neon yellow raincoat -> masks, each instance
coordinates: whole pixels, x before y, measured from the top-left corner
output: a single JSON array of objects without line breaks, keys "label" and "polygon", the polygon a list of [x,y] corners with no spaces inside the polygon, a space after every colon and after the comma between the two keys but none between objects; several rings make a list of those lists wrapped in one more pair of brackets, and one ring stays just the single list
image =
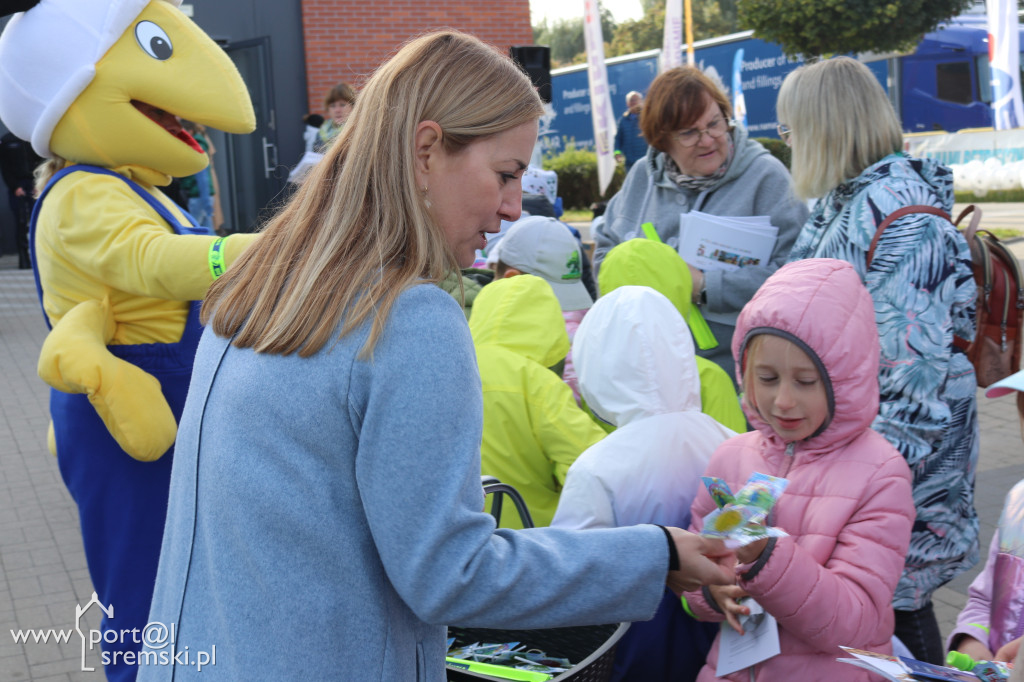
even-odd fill
[{"label": "neon yellow raincoat", "polygon": [[[660,242],[639,238],[621,243],[608,253],[599,272],[599,288],[602,296],[622,286],[635,285],[651,287],[669,299],[685,319],[690,320],[692,284],[688,266],[673,248]],[[722,368],[706,359],[697,355],[696,359],[701,382],[700,395],[702,412],[712,417],[725,426],[739,433],[747,431],[747,427],[732,380]]]},{"label": "neon yellow raincoat", "polygon": [[[581,453],[606,435],[576,404],[570,389],[551,368],[563,361],[569,349],[569,342],[559,304],[550,287],[543,279],[530,275],[520,275],[496,281],[484,287],[475,300],[469,324],[476,349],[483,390],[484,418],[481,452],[483,474],[491,475],[515,487],[522,494],[536,526],[548,526],[553,516],[568,469]],[[502,518],[502,527],[521,527],[515,512],[505,512]]]}]

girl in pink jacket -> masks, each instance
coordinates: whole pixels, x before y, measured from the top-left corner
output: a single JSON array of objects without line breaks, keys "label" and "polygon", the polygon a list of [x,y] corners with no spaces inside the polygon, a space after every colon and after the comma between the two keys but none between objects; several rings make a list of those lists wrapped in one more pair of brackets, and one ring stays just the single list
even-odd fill
[{"label": "girl in pink jacket", "polygon": [[[749,598],[777,620],[780,653],[722,678],[716,677],[722,634],[717,637],[698,680],[871,680],[870,672],[836,661],[842,645],[890,654],[894,625],[891,601],[903,567],[914,516],[910,470],[900,453],[870,427],[879,407],[878,368],[880,350],[872,299],[850,264],[834,259],[809,259],[785,265],[770,277],[741,312],[733,340],[733,353],[743,392],[743,409],[755,430],[725,441],[715,452],[705,474],[722,478],[737,492],[755,471],[790,480],[767,522],[789,534],[784,537],[758,540],[737,550],[736,584],[685,594],[686,605],[699,620],[730,622],[722,627],[740,629],[739,616],[749,613]],[[704,517],[716,507],[706,490],[701,490],[692,507],[691,530],[701,531]]]}]

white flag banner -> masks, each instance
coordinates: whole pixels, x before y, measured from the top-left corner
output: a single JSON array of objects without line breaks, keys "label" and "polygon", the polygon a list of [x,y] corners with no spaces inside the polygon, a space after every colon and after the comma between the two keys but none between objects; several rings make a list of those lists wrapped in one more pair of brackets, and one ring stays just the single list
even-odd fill
[{"label": "white flag banner", "polygon": [[1016,128],[1024,126],[1024,102],[1022,102],[1019,66],[1020,58],[1019,48],[1017,0],[989,0],[986,2],[989,31],[989,51],[992,79],[992,105],[995,130],[1000,130]]},{"label": "white flag banner", "polygon": [[614,157],[614,142],[616,127],[611,101],[604,55],[602,30],[597,0],[584,0],[584,34],[587,60],[595,144],[600,194],[604,194],[614,175],[616,164]]},{"label": "white flag banner", "polygon": [[747,127],[747,111],[743,92],[742,79],[742,66],[744,54],[744,49],[740,48],[735,53],[733,62],[732,83],[733,111],[733,119],[742,125],[744,128]]},{"label": "white flag banner", "polygon": [[683,0],[666,0],[666,6],[664,28],[663,44],[659,62],[660,72],[682,65]]}]

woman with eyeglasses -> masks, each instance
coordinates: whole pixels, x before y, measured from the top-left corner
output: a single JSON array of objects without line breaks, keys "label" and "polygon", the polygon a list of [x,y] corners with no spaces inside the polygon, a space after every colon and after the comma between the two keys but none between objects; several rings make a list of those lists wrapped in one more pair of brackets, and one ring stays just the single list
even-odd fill
[{"label": "woman with eyeglasses", "polygon": [[881,234],[869,266],[867,255],[880,225],[889,215],[906,206],[927,205],[949,212],[954,204],[952,170],[930,159],[915,159],[903,153],[902,126],[880,83],[867,67],[853,59],[841,57],[798,68],[787,76],[780,89],[777,105],[780,127],[789,132],[795,190],[802,197],[819,197],[792,250],[791,259],[832,258],[846,260],[855,267],[872,295],[881,344],[879,413],[872,425],[907,459],[913,473],[913,491],[917,513],[905,566],[895,594],[895,633],[918,659],[938,664],[943,662],[943,644],[931,600],[935,590],[977,562],[979,524],[973,501],[978,444],[975,373],[965,354],[953,346],[954,335],[973,339],[975,289],[968,244],[947,219],[919,211],[895,219]]},{"label": "woman with eyeglasses", "polygon": [[735,377],[730,347],[737,314],[769,275],[786,261],[789,251],[807,216],[807,209],[792,193],[789,172],[761,144],[748,138],[747,130],[731,120],[732,109],[728,98],[711,79],[695,67],[685,66],[668,70],[655,78],[649,89],[640,121],[643,134],[650,146],[645,159],[632,167],[621,190],[610,200],[603,221],[594,226],[595,262],[598,266],[609,250],[621,242],[645,235],[642,224],[652,223],[660,239],[677,249],[679,244],[681,215],[695,210],[719,216],[768,216],[779,231],[769,264],[728,270],[701,270],[691,265],[693,298],[713,332],[717,347],[698,349],[698,353],[721,366],[731,377]]}]

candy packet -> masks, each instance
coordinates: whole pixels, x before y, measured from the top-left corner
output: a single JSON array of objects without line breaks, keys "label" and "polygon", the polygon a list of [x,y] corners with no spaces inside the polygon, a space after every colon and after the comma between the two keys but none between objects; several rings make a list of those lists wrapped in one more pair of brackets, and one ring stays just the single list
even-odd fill
[{"label": "candy packet", "polygon": [[537,671],[541,672],[565,672],[573,666],[569,659],[552,657],[541,651],[532,650],[516,655],[516,660],[525,665],[523,666],[516,666],[525,669],[533,669],[523,667],[526,665],[535,666],[547,669]]},{"label": "candy packet", "polygon": [[519,642],[503,643],[482,643],[477,642],[463,647],[450,647],[447,656],[451,658],[467,660],[469,659],[494,663],[502,663],[511,660],[514,656],[525,648]]},{"label": "candy packet", "polygon": [[753,473],[743,488],[734,495],[725,481],[715,477],[701,477],[718,508],[704,517],[704,526],[701,535],[723,539],[727,547],[734,549],[766,537],[780,537],[788,535],[783,530],[765,526],[768,514],[788,484],[788,480],[759,473]]},{"label": "candy packet", "polygon": [[1002,662],[996,661],[981,661],[970,671],[981,680],[985,682],[1003,682],[1009,678],[1013,667]]}]

